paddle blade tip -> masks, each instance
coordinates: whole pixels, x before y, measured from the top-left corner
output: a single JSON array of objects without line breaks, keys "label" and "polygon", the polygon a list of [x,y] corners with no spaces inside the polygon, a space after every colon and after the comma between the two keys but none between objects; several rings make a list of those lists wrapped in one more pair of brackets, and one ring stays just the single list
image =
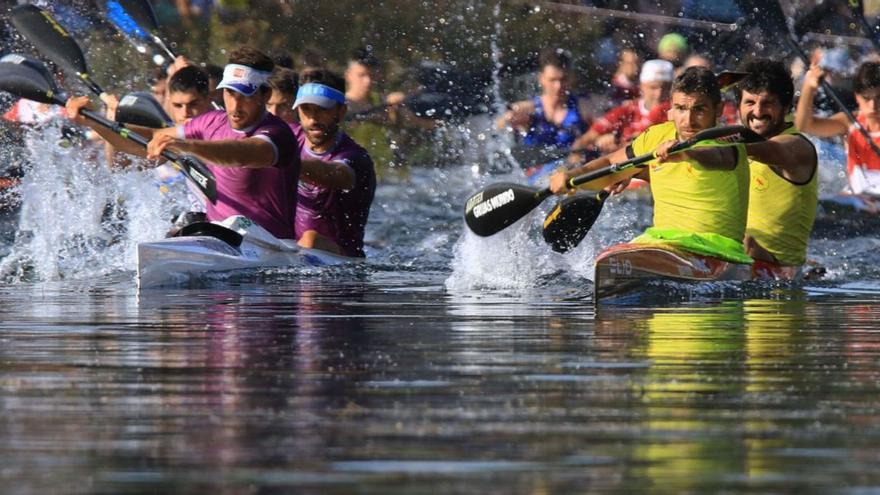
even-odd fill
[{"label": "paddle blade tip", "polygon": [[607,192],[603,191],[598,194],[579,194],[560,201],[548,215],[545,219],[542,234],[545,241],[554,252],[565,253],[577,247],[591,229],[600,214],[604,201],[607,197]]}]

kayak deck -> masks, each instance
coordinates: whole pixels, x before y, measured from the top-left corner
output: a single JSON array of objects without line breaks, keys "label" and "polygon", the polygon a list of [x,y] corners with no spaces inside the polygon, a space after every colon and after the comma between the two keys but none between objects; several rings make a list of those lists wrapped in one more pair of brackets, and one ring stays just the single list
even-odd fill
[{"label": "kayak deck", "polygon": [[362,261],[362,259],[343,256],[321,250],[300,248],[293,240],[276,238],[249,220],[243,217],[231,217],[215,224],[242,235],[240,245],[236,246],[216,236],[208,235],[193,235],[167,238],[138,244],[138,287],[145,288],[184,284],[203,275],[249,269],[335,265]]}]

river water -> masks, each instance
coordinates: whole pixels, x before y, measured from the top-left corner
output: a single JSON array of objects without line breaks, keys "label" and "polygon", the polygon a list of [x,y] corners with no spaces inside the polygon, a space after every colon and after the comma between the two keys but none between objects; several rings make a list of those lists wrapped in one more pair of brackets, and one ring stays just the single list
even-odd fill
[{"label": "river water", "polygon": [[488,240],[466,234],[461,216],[462,201],[479,186],[497,180],[522,180],[521,175],[485,175],[485,158],[475,154],[443,169],[418,168],[382,180],[368,228],[369,262],[365,266],[266,272],[205,280],[191,286],[137,292],[133,268],[136,242],[162,237],[170,195],[160,195],[145,172],[111,174],[82,160],[81,151],[51,147],[52,134],[34,145],[42,159],[26,175],[21,214],[0,216],[0,484],[4,493],[408,493],[717,492],[721,491],[874,493],[880,489],[880,275],[875,236],[814,241],[809,256],[827,269],[826,279],[804,285],[715,286],[648,303],[592,306],[590,264],[600,248],[634,235],[649,219],[638,202],[614,199],[581,247],[564,256],[551,253],[539,239],[541,212]]}]

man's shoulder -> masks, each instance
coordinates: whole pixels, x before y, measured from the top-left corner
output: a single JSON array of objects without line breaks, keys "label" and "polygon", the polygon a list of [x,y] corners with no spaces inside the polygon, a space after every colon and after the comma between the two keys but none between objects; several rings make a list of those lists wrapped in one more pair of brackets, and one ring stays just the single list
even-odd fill
[{"label": "man's shoulder", "polygon": [[290,124],[278,117],[268,112],[265,117],[254,129],[253,134],[259,134],[284,137],[285,138],[296,139],[294,130]]},{"label": "man's shoulder", "polygon": [[269,112],[266,112],[264,118],[257,124],[256,129],[275,128],[283,128],[291,131],[291,126],[287,122],[280,118]]},{"label": "man's shoulder", "polygon": [[652,125],[645,129],[641,134],[647,139],[664,141],[668,140],[675,139],[677,133],[674,122],[668,121]]},{"label": "man's shoulder", "polygon": [[228,122],[228,118],[224,110],[213,110],[194,117],[182,125],[185,133],[186,137],[212,140],[212,136],[225,135],[225,132],[231,129]]},{"label": "man's shoulder", "polygon": [[347,133],[340,131],[341,137],[338,147],[340,154],[343,154],[352,159],[367,160],[372,161],[366,149],[353,140]]},{"label": "man's shoulder", "polygon": [[192,123],[202,124],[217,123],[223,123],[228,122],[228,118],[226,112],[223,110],[212,110],[192,118],[190,121]]}]

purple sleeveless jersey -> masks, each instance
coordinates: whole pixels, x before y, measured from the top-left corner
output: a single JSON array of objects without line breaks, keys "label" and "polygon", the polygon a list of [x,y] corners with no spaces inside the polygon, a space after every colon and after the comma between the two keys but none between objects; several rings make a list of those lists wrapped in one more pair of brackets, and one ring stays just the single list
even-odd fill
[{"label": "purple sleeveless jersey", "polygon": [[332,240],[343,249],[344,254],[348,256],[364,257],[363,242],[365,229],[376,186],[376,177],[373,162],[366,151],[340,130],[337,135],[336,145],[326,153],[318,154],[309,150],[306,135],[299,124],[289,124],[299,143],[301,159],[314,159],[330,162],[344,162],[355,171],[355,186],[350,190],[333,190],[302,181],[299,182],[295,229],[298,239],[303,231],[313,230]]},{"label": "purple sleeveless jersey", "polygon": [[265,140],[273,145],[276,151],[276,162],[273,167],[262,168],[228,167],[206,164],[216,177],[218,198],[216,204],[206,203],[208,221],[218,221],[234,215],[242,215],[252,220],[278,238],[294,239],[293,227],[296,204],[295,186],[300,172],[299,151],[295,137],[286,123],[268,112],[258,124],[246,130],[235,130],[229,124],[225,111],[219,110],[200,115],[187,123],[182,128],[184,138],[210,141],[227,140],[237,140],[253,137]]}]

